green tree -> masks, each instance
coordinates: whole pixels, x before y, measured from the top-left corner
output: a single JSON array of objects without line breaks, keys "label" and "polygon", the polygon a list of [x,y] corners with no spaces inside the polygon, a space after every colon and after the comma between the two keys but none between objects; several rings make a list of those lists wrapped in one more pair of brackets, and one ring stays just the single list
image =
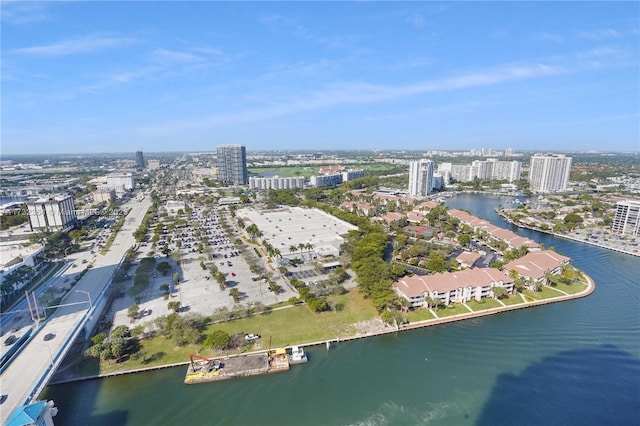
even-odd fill
[{"label": "green tree", "polygon": [[234,303],[238,303],[240,299],[241,295],[241,292],[236,288],[232,288],[229,292],[229,296],[233,297]]},{"label": "green tree", "polygon": [[117,326],[114,330],[112,330],[110,334],[110,338],[123,338],[128,336],[130,332],[129,328],[125,325],[119,325],[121,326]]},{"label": "green tree", "polygon": [[101,345],[104,340],[108,337],[106,333],[102,332],[102,333],[97,334],[92,337],[91,340],[94,345]]},{"label": "green tree", "polygon": [[204,341],[204,346],[209,348],[220,349],[218,350],[227,348],[230,342],[230,336],[225,332],[221,330],[215,330],[211,332],[211,333],[207,335]]},{"label": "green tree", "polygon": [[139,310],[139,305],[137,304],[133,304],[128,308],[127,313],[127,314],[130,319],[134,319],[138,314]]},{"label": "green tree", "polygon": [[493,287],[492,290],[494,297],[494,298],[499,299],[501,299],[505,297],[507,293],[507,291],[505,288],[501,287]]},{"label": "green tree", "polygon": [[181,303],[178,301],[172,301],[167,304],[167,308],[170,310],[172,310],[177,313],[180,309]]},{"label": "green tree", "polygon": [[470,235],[464,234],[460,234],[457,239],[461,246],[465,247],[469,247],[470,245],[471,239]]}]

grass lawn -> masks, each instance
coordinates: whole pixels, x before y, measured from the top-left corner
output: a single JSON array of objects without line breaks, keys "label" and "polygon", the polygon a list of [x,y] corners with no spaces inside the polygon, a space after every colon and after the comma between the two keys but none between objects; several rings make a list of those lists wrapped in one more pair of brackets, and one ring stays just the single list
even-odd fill
[{"label": "grass lawn", "polygon": [[362,321],[372,319],[378,314],[369,301],[364,300],[358,292],[355,290],[346,294],[328,298],[333,303],[341,306],[337,311],[325,312],[318,314],[312,313],[306,305],[275,311],[265,315],[246,318],[226,323],[220,323],[209,326],[209,331],[220,329],[231,335],[240,332],[258,334],[262,336],[261,343],[266,350],[271,336],[271,347],[278,347],[333,338],[350,335],[355,332],[353,324]]},{"label": "grass lawn", "polygon": [[407,319],[411,322],[423,321],[424,320],[434,319],[434,317],[427,309],[423,308],[418,308],[414,310],[409,312],[405,315]]},{"label": "grass lawn", "polygon": [[506,298],[501,299],[501,300],[506,306],[513,305],[524,303],[522,298],[519,293],[515,293]]},{"label": "grass lawn", "polygon": [[498,308],[502,306],[498,301],[492,298],[482,298],[481,301],[472,300],[466,303],[473,311],[479,311],[488,309],[493,308]]},{"label": "grass lawn", "polygon": [[318,167],[289,166],[281,167],[272,167],[248,168],[248,173],[253,174],[260,175],[267,172],[273,173],[281,177],[291,177],[304,176],[305,178],[309,178],[317,173]]},{"label": "grass lawn", "polygon": [[542,286],[541,291],[537,292],[533,292],[527,289],[523,290],[523,294],[524,294],[536,300],[540,300],[547,299],[560,296],[563,296],[563,294],[547,286]]},{"label": "grass lawn", "polygon": [[587,285],[581,282],[579,283],[573,283],[569,285],[560,283],[557,283],[554,288],[556,288],[569,294],[575,294],[586,289]]},{"label": "grass lawn", "polygon": [[443,317],[450,316],[458,314],[466,314],[470,312],[465,306],[459,303],[454,303],[446,307],[437,308],[436,313],[439,317]]},{"label": "grass lawn", "polygon": [[[338,311],[325,312],[318,314],[312,313],[306,305],[277,310],[266,314],[208,326],[203,332],[203,336],[214,330],[222,330],[231,335],[239,332],[258,334],[263,337],[259,340],[262,349],[268,349],[270,337],[272,348],[305,343],[351,335],[355,333],[354,323],[372,319],[377,315],[375,308],[359,294],[357,289],[343,295],[328,298],[334,306],[338,305]],[[172,340],[161,337],[142,340],[139,355],[118,364],[111,361],[98,364],[96,360],[86,359],[79,367],[79,373],[86,375],[141,368],[188,361],[190,353],[197,353],[204,356],[216,356],[220,354],[210,349],[204,349],[200,344],[179,348],[175,346]],[[252,346],[248,350],[258,349]]]}]

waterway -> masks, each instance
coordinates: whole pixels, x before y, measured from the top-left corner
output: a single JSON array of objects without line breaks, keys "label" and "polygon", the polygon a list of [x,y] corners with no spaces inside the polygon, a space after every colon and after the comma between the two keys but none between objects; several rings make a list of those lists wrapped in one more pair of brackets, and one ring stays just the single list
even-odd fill
[{"label": "waterway", "polygon": [[[596,281],[596,291],[586,298],[460,322],[334,345],[328,352],[323,346],[309,349],[309,364],[293,366],[289,372],[220,383],[183,385],[185,367],[49,387],[44,397],[55,400],[60,412],[55,420],[58,425],[269,425],[496,425],[637,424],[640,414],[640,262],[635,257],[530,231],[513,228],[514,232],[534,239],[572,258],[575,265],[588,273]],[[446,201],[449,206],[468,210],[505,228],[510,226],[492,211],[507,198],[482,195],[460,195]]]}]

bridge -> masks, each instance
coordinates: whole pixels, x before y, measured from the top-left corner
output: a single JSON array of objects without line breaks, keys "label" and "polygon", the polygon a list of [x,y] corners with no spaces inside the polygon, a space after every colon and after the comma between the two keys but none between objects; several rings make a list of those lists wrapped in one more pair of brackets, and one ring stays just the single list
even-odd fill
[{"label": "bridge", "polygon": [[[107,292],[113,276],[124,259],[125,252],[135,244],[133,233],[140,224],[151,203],[148,196],[142,201],[132,200],[123,206],[123,211],[132,208],[107,254],[96,257],[92,266],[66,296],[59,307],[41,325],[35,325],[32,331],[22,343],[18,349],[5,364],[0,371],[0,388],[7,397],[0,410],[0,423],[5,424],[15,408],[36,401],[65,357],[71,349],[76,338],[84,332],[88,335],[95,327],[108,301]],[[78,263],[91,255],[81,252],[74,260]]]}]

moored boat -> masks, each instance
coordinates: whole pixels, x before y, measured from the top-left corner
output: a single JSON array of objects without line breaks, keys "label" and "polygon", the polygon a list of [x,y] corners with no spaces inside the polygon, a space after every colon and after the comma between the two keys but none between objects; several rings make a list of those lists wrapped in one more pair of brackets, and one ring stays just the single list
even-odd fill
[{"label": "moored boat", "polygon": [[293,345],[291,352],[289,356],[289,363],[292,364],[297,364],[304,363],[308,362],[308,359],[302,347],[294,346]]}]

